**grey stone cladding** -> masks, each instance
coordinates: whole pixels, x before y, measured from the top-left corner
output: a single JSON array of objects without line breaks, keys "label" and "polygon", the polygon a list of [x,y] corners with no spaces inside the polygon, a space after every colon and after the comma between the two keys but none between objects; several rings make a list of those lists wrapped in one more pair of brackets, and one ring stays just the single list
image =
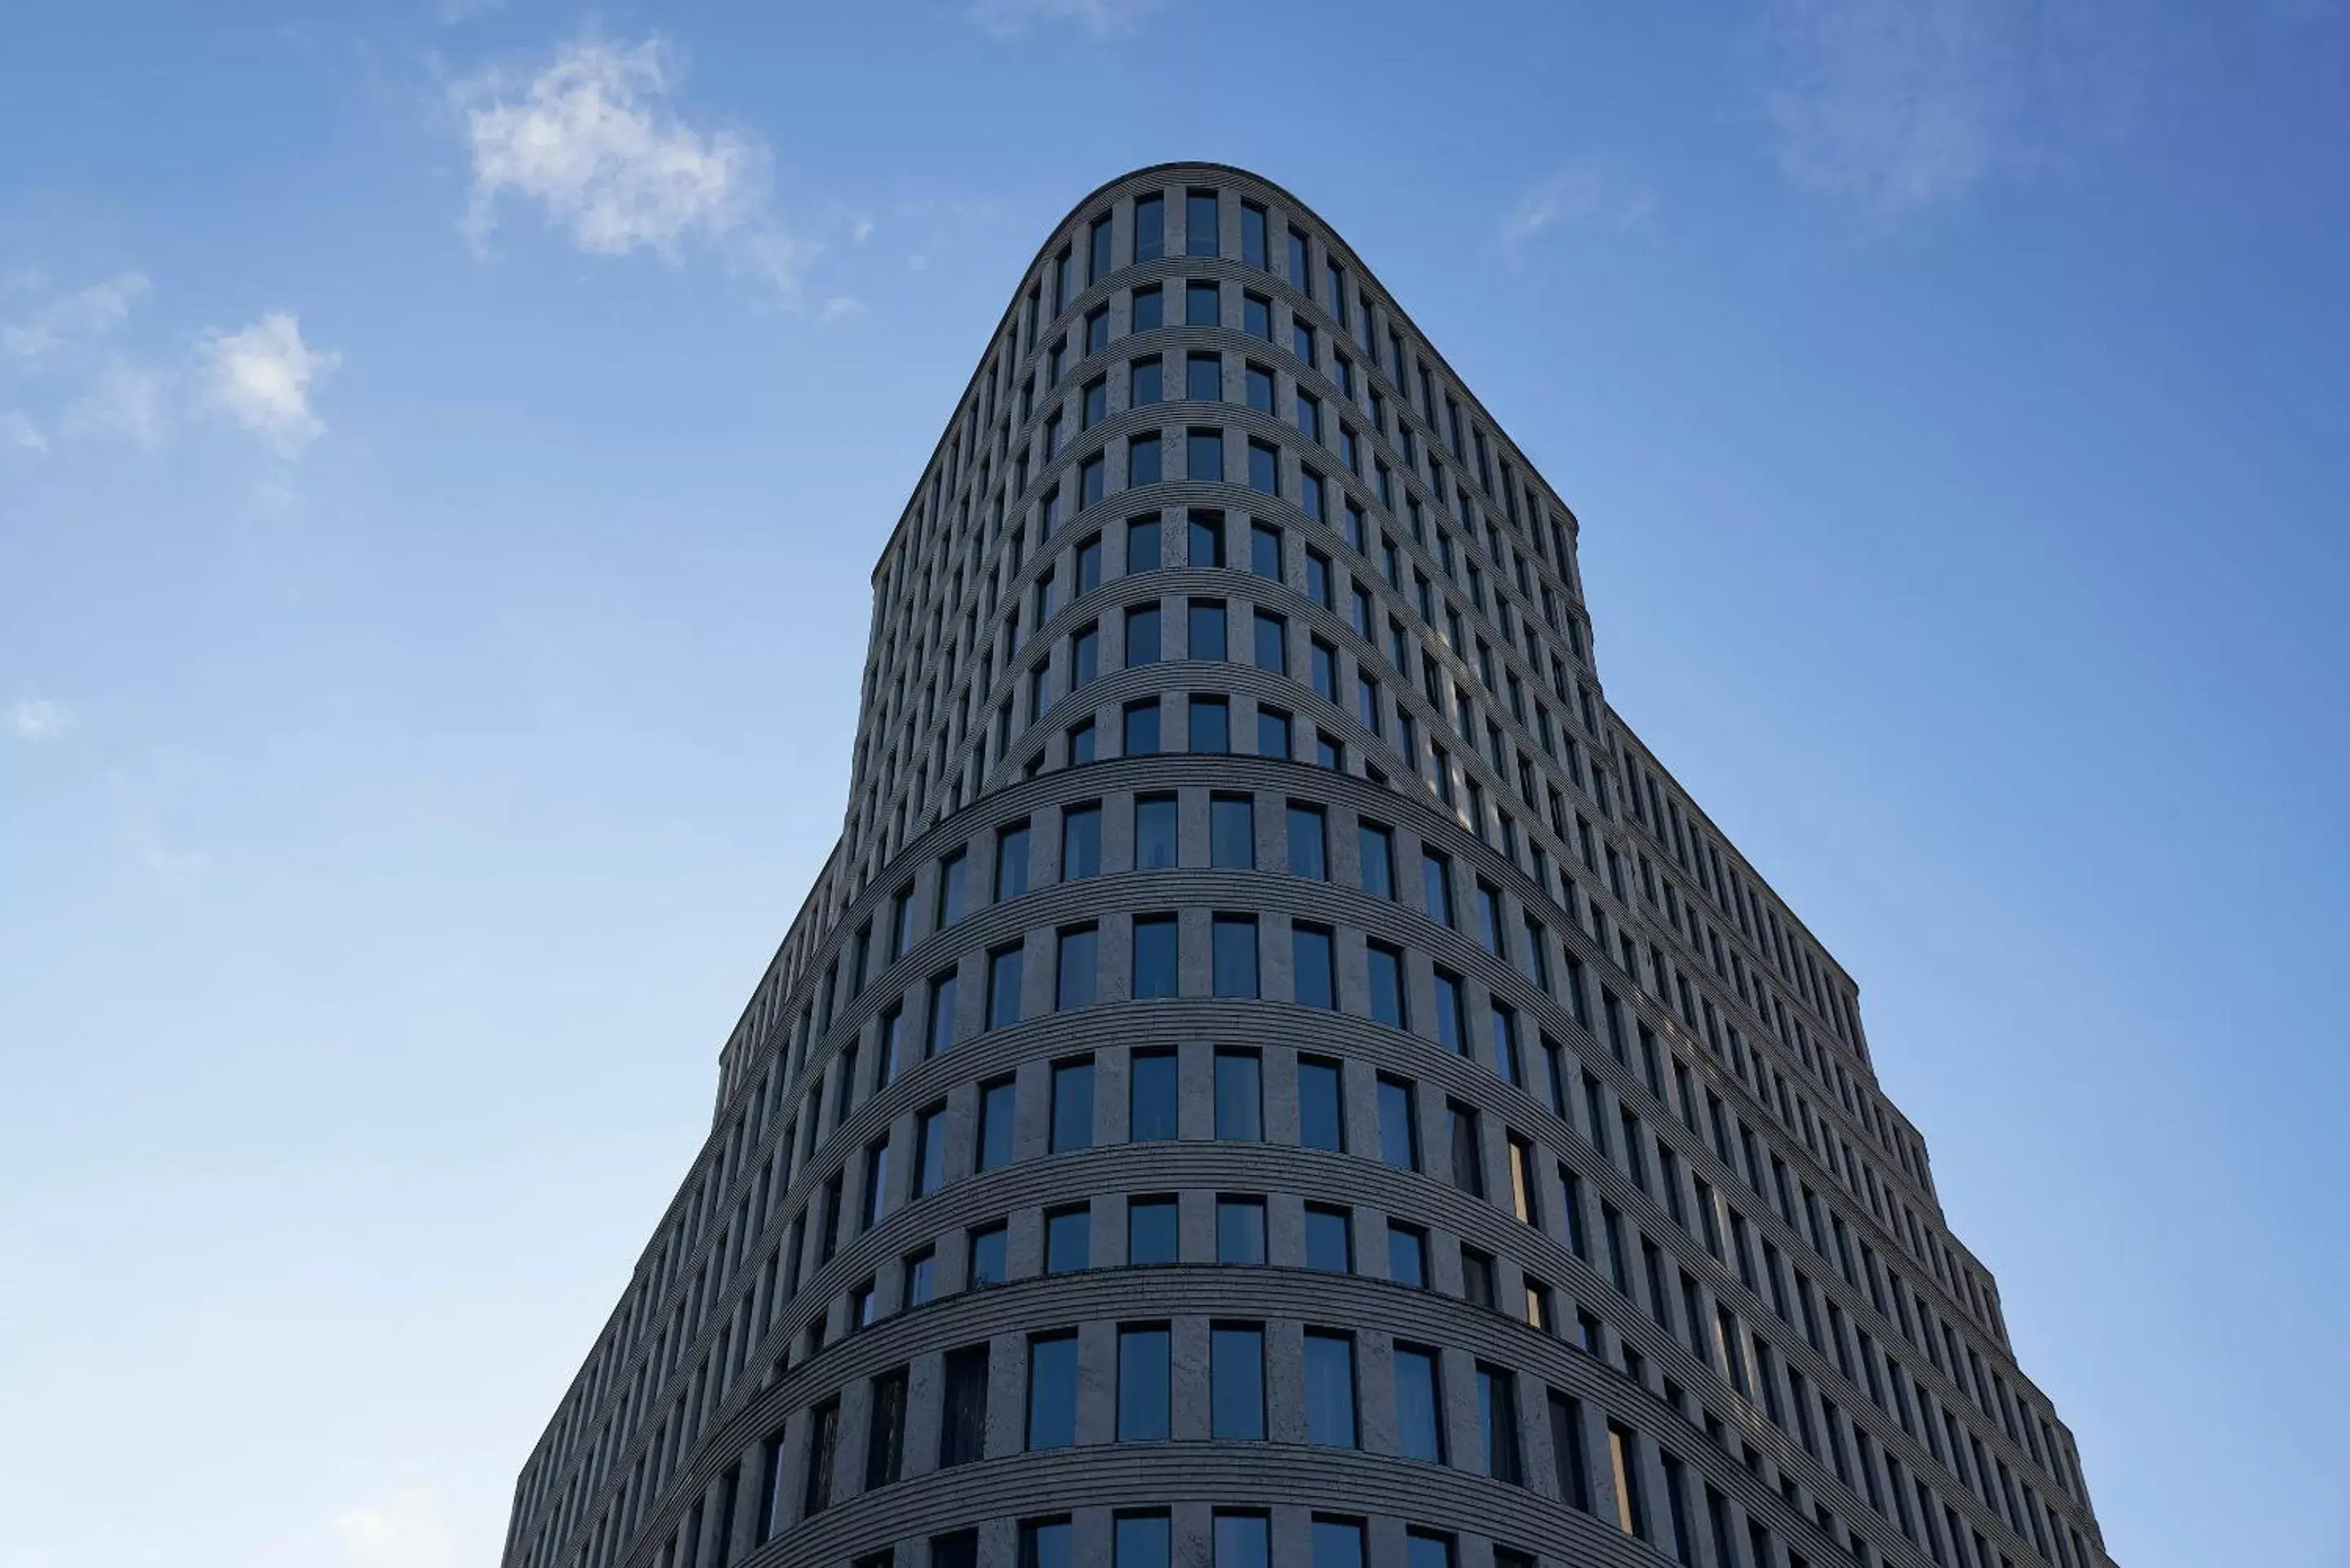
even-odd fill
[{"label": "grey stone cladding", "polygon": [[723,1050],[712,1132],[519,1480],[504,1559],[510,1568],[1498,1568],[1674,1562],[1711,1568],[2102,1568],[2107,1563],[2071,1434],[2013,1360],[1995,1281],[1947,1229],[1919,1136],[1877,1088],[1854,984],[1605,701],[1575,561],[1577,522],[1340,236],[1283,189],[1237,168],[1191,163],[1138,170],[1081,201],[1027,269],[879,559],[847,809],[838,844]]}]

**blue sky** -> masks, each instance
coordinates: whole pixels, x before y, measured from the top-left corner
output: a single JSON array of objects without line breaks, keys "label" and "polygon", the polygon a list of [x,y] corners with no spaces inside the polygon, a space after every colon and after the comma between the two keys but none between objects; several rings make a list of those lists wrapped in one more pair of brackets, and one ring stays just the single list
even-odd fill
[{"label": "blue sky", "polygon": [[2115,1555],[2130,1568],[2348,1564],[2343,1039],[2332,983],[2345,972],[2345,498],[2350,498],[2350,6],[2316,0],[1738,0],[1723,5],[1241,6],[1201,0],[962,0],[856,5],[241,5],[22,7],[0,60],[0,1567],[450,1568],[494,1556],[513,1476],[705,1128],[716,1049],[837,828],[873,558],[1034,245],[1086,190],[1137,163],[1205,156],[1275,178],[1339,227],[1575,507],[1610,696],[1859,980],[1884,1081],[1928,1135],[1957,1229],[2000,1273],[2022,1360],[2074,1425]]}]

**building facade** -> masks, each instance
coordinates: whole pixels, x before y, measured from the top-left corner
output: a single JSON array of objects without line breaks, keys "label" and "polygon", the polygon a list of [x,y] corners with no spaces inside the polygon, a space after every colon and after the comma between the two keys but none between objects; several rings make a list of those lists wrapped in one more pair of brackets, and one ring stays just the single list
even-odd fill
[{"label": "building facade", "polygon": [[1139,170],[1079,202],[1024,276],[879,561],[847,810],[839,843],[723,1049],[712,1132],[517,1484],[508,1568],[1521,1568],[1677,1563],[1712,1568],[2102,1568],[2107,1563],[2071,1434],[2013,1360],[1995,1282],[1946,1226],[1920,1137],[1877,1087],[1853,983],[1605,701],[1576,566],[1576,521],[1339,235],[1279,186],[1222,165]]}]

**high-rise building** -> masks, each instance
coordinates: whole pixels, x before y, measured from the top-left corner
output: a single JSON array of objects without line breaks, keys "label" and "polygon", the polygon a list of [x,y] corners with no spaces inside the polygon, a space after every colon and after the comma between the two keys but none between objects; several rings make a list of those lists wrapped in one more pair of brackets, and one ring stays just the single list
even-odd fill
[{"label": "high-rise building", "polygon": [[2099,1568],[2106,1563],[2071,1434],[2014,1361],[1994,1280],[1947,1228],[1919,1135],[1877,1085],[1854,983],[1604,699],[1576,566],[1576,519],[1337,234],[1279,186],[1228,166],[1139,170],[1080,202],[1021,280],[879,559],[846,822],[837,846],[723,1051],[712,1131],[520,1479],[504,1561],[513,1568],[1504,1568],[1672,1562],[1711,1568]]}]

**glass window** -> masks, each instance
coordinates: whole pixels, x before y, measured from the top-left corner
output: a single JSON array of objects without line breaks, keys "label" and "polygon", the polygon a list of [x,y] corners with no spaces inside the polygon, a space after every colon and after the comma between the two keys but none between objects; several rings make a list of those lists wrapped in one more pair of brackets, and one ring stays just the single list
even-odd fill
[{"label": "glass window", "polygon": [[1134,258],[1137,264],[1157,259],[1164,254],[1164,201],[1159,194],[1138,197],[1134,212]]},{"label": "glass window", "polygon": [[1092,719],[1086,719],[1071,726],[1066,732],[1067,758],[1069,766],[1079,766],[1096,761],[1096,727]]},{"label": "glass window", "polygon": [[926,1054],[931,1057],[944,1054],[952,1044],[957,996],[957,976],[952,970],[934,976],[930,984],[929,1025],[926,1044]]},{"label": "glass window", "polygon": [[1097,803],[1066,808],[1063,819],[1062,877],[1066,881],[1097,876],[1100,872],[1100,836],[1101,811]]},{"label": "glass window", "polygon": [[1452,1538],[1419,1531],[1413,1531],[1408,1533],[1408,1551],[1404,1568],[1456,1568]]},{"label": "glass window", "polygon": [[1301,1005],[1327,1009],[1336,1008],[1333,945],[1333,936],[1329,929],[1300,922],[1293,925],[1293,967],[1295,1001]]},{"label": "glass window", "polygon": [[1135,1052],[1129,1059],[1129,1139],[1136,1142],[1171,1139],[1177,1136],[1178,1057],[1172,1050]]},{"label": "glass window", "polygon": [[1170,1331],[1165,1324],[1121,1328],[1118,1334],[1118,1436],[1119,1441],[1166,1440],[1170,1435]]},{"label": "glass window", "polygon": [[1112,269],[1112,244],[1113,225],[1111,217],[1106,213],[1092,223],[1089,229],[1088,259],[1088,284],[1097,284],[1106,278]]},{"label": "glass window", "polygon": [[[982,1344],[951,1352],[944,1357],[940,1466],[945,1468],[982,1459],[984,1447],[990,1349]],[[1002,1232],[999,1227],[994,1233],[1000,1243]],[[933,1542],[933,1562],[938,1561]]]},{"label": "glass window", "polygon": [[[1163,478],[1162,443],[1156,432],[1130,437],[1128,446],[1128,486],[1134,487],[1157,483]],[[1146,563],[1138,563],[1130,558],[1128,571],[1137,571],[1157,566],[1155,524],[1153,523],[1152,558]]]},{"label": "glass window", "polygon": [[1211,804],[1211,865],[1219,868],[1254,869],[1254,845],[1253,799],[1247,795],[1213,795]]},{"label": "glass window", "polygon": [[1310,1568],[1365,1568],[1364,1526],[1360,1521],[1316,1517],[1312,1521],[1310,1541],[1312,1555]]},{"label": "glass window", "polygon": [[1177,821],[1176,798],[1171,795],[1147,795],[1139,797],[1136,809],[1136,864],[1138,869],[1172,868],[1177,860]]},{"label": "glass window", "polygon": [[1171,1197],[1130,1199],[1128,1205],[1128,1262],[1136,1267],[1172,1264],[1179,1259],[1179,1216],[1177,1200]]},{"label": "glass window", "polygon": [[[1248,444],[1248,483],[1251,488],[1265,494],[1278,494],[1277,474],[1278,456],[1276,449],[1267,443],[1253,440]],[[1221,470],[1214,477],[1222,478]]]},{"label": "glass window", "polygon": [[1426,909],[1430,917],[1448,926],[1453,925],[1448,860],[1444,856],[1433,850],[1424,850],[1422,857],[1423,889]]},{"label": "glass window", "polygon": [[1082,1205],[1046,1212],[1045,1218],[1045,1272],[1055,1274],[1083,1271],[1090,1266],[1091,1216],[1089,1209]]},{"label": "glass window", "polygon": [[[1097,377],[1087,384],[1082,393],[1080,429],[1089,430],[1100,424],[1107,413],[1107,379]],[[1098,312],[1087,320],[1089,334],[1097,327],[1101,329],[1102,342],[1095,347],[1107,347],[1106,316]]]},{"label": "glass window", "polygon": [[1369,1014],[1374,1021],[1399,1030],[1407,1027],[1400,951],[1382,943],[1367,943],[1367,972]]},{"label": "glass window", "polygon": [[1156,698],[1128,703],[1123,711],[1123,754],[1132,756],[1156,754],[1159,749],[1159,710]]},{"label": "glass window", "polygon": [[1398,1345],[1394,1355],[1399,1449],[1405,1457],[1438,1463],[1444,1461],[1438,1355],[1433,1350]]},{"label": "glass window", "polygon": [[1450,1050],[1465,1054],[1468,1049],[1461,1002],[1461,981],[1442,969],[1434,970],[1433,980],[1436,1031],[1438,1041]]},{"label": "glass window", "polygon": [[1212,919],[1212,995],[1229,998],[1253,998],[1258,995],[1257,956],[1257,926],[1253,916],[1217,915]]},{"label": "glass window", "polygon": [[1285,649],[1286,621],[1282,616],[1263,611],[1256,611],[1253,619],[1254,632],[1253,659],[1257,668],[1283,675],[1286,674]]},{"label": "glass window", "polygon": [[1221,323],[1220,287],[1214,281],[1195,281],[1187,284],[1185,293],[1185,325],[1214,327]]},{"label": "glass window", "polygon": [[1228,1513],[1218,1511],[1214,1516],[1214,1568],[1270,1568],[1268,1520],[1265,1515],[1251,1513]]},{"label": "glass window", "polygon": [[1222,434],[1222,430],[1193,428],[1187,432],[1187,461],[1186,477],[1193,481],[1220,482],[1223,479]]},{"label": "glass window", "polygon": [[1262,1264],[1265,1260],[1265,1207],[1262,1199],[1219,1197],[1216,1209],[1217,1262],[1231,1264]]},{"label": "glass window", "polygon": [[869,1490],[899,1480],[903,1467],[908,1384],[908,1373],[902,1369],[874,1379],[868,1430],[868,1451],[866,1490]]},{"label": "glass window", "polygon": [[1032,1338],[1029,1346],[1029,1388],[1026,1447],[1033,1451],[1069,1446],[1075,1442],[1077,1366],[1077,1339],[1073,1334]]},{"label": "glass window", "polygon": [[1253,203],[1243,202],[1242,209],[1243,259],[1246,265],[1263,270],[1270,270],[1267,256],[1266,214],[1263,208]]},{"label": "glass window", "polygon": [[1332,593],[1329,560],[1318,551],[1309,549],[1305,553],[1306,590],[1308,596],[1326,609],[1335,609]]},{"label": "glass window", "polygon": [[1194,511],[1188,515],[1187,554],[1188,564],[1196,567],[1222,567],[1224,564],[1222,514],[1211,511]]},{"label": "glass window", "polygon": [[1133,996],[1137,1001],[1177,996],[1177,921],[1173,916],[1137,917],[1134,926]]},{"label": "glass window", "polygon": [[1078,690],[1099,676],[1099,634],[1097,623],[1089,623],[1072,633],[1069,677],[1072,691]]},{"label": "glass window", "polygon": [[1310,1269],[1344,1273],[1352,1272],[1351,1228],[1348,1210],[1310,1204],[1305,1210],[1305,1264]]},{"label": "glass window", "polygon": [[1261,756],[1286,760],[1291,756],[1291,720],[1288,713],[1261,705],[1258,710],[1256,753]]},{"label": "glass window", "polygon": [[1244,293],[1243,330],[1253,336],[1270,341],[1272,337],[1270,301],[1263,296],[1252,293]]},{"label": "glass window", "polygon": [[1274,410],[1274,379],[1270,370],[1250,362],[1244,368],[1244,402],[1252,410],[1271,414]]},{"label": "glass window", "polygon": [[1156,355],[1132,361],[1129,367],[1129,406],[1140,407],[1160,402],[1163,397],[1162,360]]},{"label": "glass window", "polygon": [[1125,613],[1126,645],[1125,660],[1128,668],[1154,663],[1161,658],[1159,610],[1156,603],[1128,607]]},{"label": "glass window", "polygon": [[1218,196],[1214,190],[1191,190],[1187,192],[1186,210],[1186,254],[1193,256],[1214,256],[1220,254],[1218,228]]},{"label": "glass window", "polygon": [[1194,598],[1189,601],[1187,625],[1189,657],[1195,659],[1222,660],[1226,656],[1226,607],[1223,600]]},{"label": "glass window", "polygon": [[1186,400],[1195,401],[1218,401],[1222,398],[1221,357],[1214,352],[1191,352],[1186,358]]},{"label": "glass window", "polygon": [[1394,879],[1392,835],[1387,827],[1366,821],[1358,823],[1358,846],[1363,889],[1378,898],[1393,898]]},{"label": "glass window", "polygon": [[1090,1147],[1093,1141],[1093,1086],[1094,1064],[1090,1056],[1055,1063],[1052,1068],[1051,1151],[1059,1153]]},{"label": "glass window", "polygon": [[1388,1226],[1388,1277],[1393,1282],[1424,1290],[1429,1284],[1426,1236],[1418,1228],[1399,1223],[1391,1220]]},{"label": "glass window", "polygon": [[1170,1568],[1171,1557],[1170,1518],[1163,1512],[1117,1515],[1114,1531],[1115,1558],[1114,1568]]},{"label": "glass window", "polygon": [[989,956],[987,1026],[991,1029],[1001,1029],[1017,1023],[1020,1017],[1023,974],[1023,950],[1016,945],[993,951]]},{"label": "glass window", "polygon": [[971,1231],[968,1278],[969,1286],[976,1288],[1003,1283],[1008,1277],[1007,1230],[1001,1222]]},{"label": "glass window", "polygon": [[1305,1147],[1340,1152],[1343,1147],[1344,1121],[1341,1066],[1336,1061],[1305,1056],[1298,1064],[1301,1143]]},{"label": "glass window", "polygon": [[1065,1520],[1023,1521],[1020,1527],[1019,1546],[1019,1568],[1072,1568],[1072,1528],[1070,1521]]},{"label": "glass window", "polygon": [[1211,1437],[1227,1439],[1263,1439],[1264,1434],[1263,1337],[1262,1328],[1218,1324],[1211,1330]]},{"label": "glass window", "polygon": [[1257,1140],[1263,1138],[1261,1059],[1255,1052],[1219,1049],[1214,1055],[1214,1094],[1216,1138],[1226,1140]]},{"label": "glass window", "polygon": [[1292,803],[1287,807],[1286,820],[1290,875],[1324,880],[1327,875],[1324,811],[1318,806]]},{"label": "glass window", "polygon": [[1503,1367],[1479,1363],[1476,1376],[1482,1455],[1486,1474],[1496,1480],[1512,1484],[1523,1484],[1513,1375]]},{"label": "glass window", "polygon": [[1315,1445],[1350,1448],[1357,1446],[1353,1344],[1350,1334],[1309,1330],[1305,1335],[1305,1398],[1307,1440]]},{"label": "glass window", "polygon": [[1189,699],[1189,749],[1191,753],[1204,754],[1222,754],[1230,752],[1229,702],[1223,697],[1194,696]]},{"label": "glass window", "polygon": [[1008,1076],[983,1085],[981,1090],[980,1122],[977,1143],[977,1168],[983,1171],[1009,1164],[1013,1157],[1016,1106],[1016,1083]]},{"label": "glass window", "polygon": [[1453,1184],[1472,1196],[1483,1197],[1485,1189],[1479,1115],[1474,1109],[1458,1101],[1447,1101],[1447,1117]]},{"label": "glass window", "polygon": [[941,1189],[945,1183],[945,1143],[946,1106],[942,1104],[926,1109],[919,1114],[916,1120],[913,1169],[915,1198],[923,1197]]},{"label": "glass window", "polygon": [[903,1259],[901,1303],[907,1309],[925,1304],[937,1296],[939,1271],[934,1249],[925,1248]]},{"label": "glass window", "polygon": [[1057,936],[1055,1010],[1066,1012],[1093,1005],[1097,999],[1097,980],[1099,964],[1097,928],[1090,925],[1062,929]]},{"label": "glass window", "polygon": [[1282,579],[1283,537],[1280,528],[1257,522],[1251,526],[1251,571],[1258,576],[1277,581]]},{"label": "glass window", "polygon": [[1151,517],[1130,519],[1128,525],[1126,570],[1130,573],[1157,569],[1161,566],[1161,525],[1159,519]]},{"label": "glass window", "polygon": [[962,918],[966,905],[966,855],[959,849],[941,859],[934,926],[941,929],[957,922]]},{"label": "glass window", "polygon": [[1317,637],[1311,639],[1309,646],[1309,681],[1316,693],[1326,701],[1336,701],[1336,649],[1330,644]]},{"label": "glass window", "polygon": [[1419,1169],[1419,1143],[1412,1086],[1408,1082],[1382,1075],[1378,1081],[1381,1158],[1388,1163],[1408,1169]]}]

